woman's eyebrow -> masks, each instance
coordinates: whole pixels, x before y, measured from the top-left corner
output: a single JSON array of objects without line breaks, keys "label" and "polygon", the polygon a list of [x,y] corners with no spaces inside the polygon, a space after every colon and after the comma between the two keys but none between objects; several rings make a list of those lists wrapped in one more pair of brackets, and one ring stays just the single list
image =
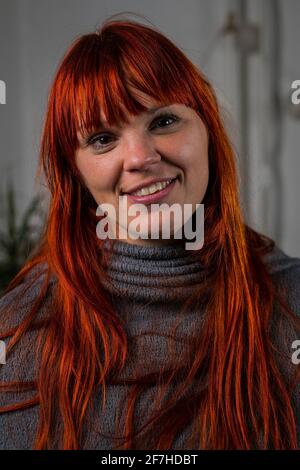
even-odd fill
[{"label": "woman's eyebrow", "polygon": [[146,110],[145,113],[148,114],[153,114],[157,111],[164,108],[169,107],[172,105],[162,105],[158,107],[153,107]]},{"label": "woman's eyebrow", "polygon": [[[171,107],[173,105],[171,104],[164,104],[166,105],[161,105],[157,107],[153,107],[147,109],[143,112],[139,114],[151,115],[155,113],[157,111],[162,109]],[[106,121],[101,120],[101,124],[100,128],[106,130],[104,129],[109,129],[110,127]],[[122,124],[115,126],[110,126],[112,127],[123,128],[125,124],[120,123]]]}]

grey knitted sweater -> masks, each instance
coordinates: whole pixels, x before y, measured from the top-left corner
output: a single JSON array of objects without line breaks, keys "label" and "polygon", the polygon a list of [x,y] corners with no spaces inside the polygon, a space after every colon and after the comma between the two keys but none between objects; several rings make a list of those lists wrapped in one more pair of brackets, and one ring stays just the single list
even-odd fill
[{"label": "grey knitted sweater", "polygon": [[[197,263],[190,258],[189,253],[179,246],[149,247],[128,244],[122,241],[116,241],[109,269],[110,283],[105,284],[115,308],[125,321],[127,334],[130,342],[130,360],[124,371],[124,376],[130,376],[131,364],[143,371],[155,370],[159,364],[168,364],[167,344],[166,339],[159,334],[166,332],[173,323],[176,314],[184,299],[188,298],[197,284],[202,282],[204,273]],[[113,449],[114,445],[109,436],[114,433],[115,415],[121,410],[128,390],[127,386],[108,384],[105,413],[101,413],[99,398],[95,397],[95,408],[89,418],[89,424],[85,426],[83,449]],[[38,419],[38,405],[24,410],[0,414],[0,449],[33,449]],[[6,364],[0,365],[0,381],[23,380],[34,380],[37,367],[34,357],[34,348],[38,332],[30,331],[25,334],[7,356]],[[274,250],[266,256],[274,282],[287,287],[289,306],[300,316],[300,258],[290,257],[276,246]],[[300,337],[288,320],[277,324],[276,314],[273,321],[272,332],[280,350],[292,357],[292,342]],[[26,314],[30,303],[36,296],[40,285],[38,281],[28,292],[19,309],[9,316],[3,313],[0,319],[0,332],[6,331],[20,323]],[[203,318],[201,309],[190,308],[180,326],[180,334],[188,338],[192,330],[200,326]],[[33,391],[15,393],[11,392],[0,393],[0,406],[20,402],[33,396]],[[298,386],[295,396],[294,403],[297,419],[298,443],[300,448],[300,391]],[[174,442],[172,449],[181,449],[190,430],[189,426]],[[291,360],[284,360],[281,365],[283,374],[287,376],[297,367]],[[20,285],[0,299],[0,309],[9,303],[20,288]],[[151,395],[146,392],[142,396],[139,406],[143,407],[151,402]],[[138,407],[134,415],[137,422],[142,422]],[[144,331],[149,334],[141,335]],[[51,282],[55,283],[55,277]]]}]

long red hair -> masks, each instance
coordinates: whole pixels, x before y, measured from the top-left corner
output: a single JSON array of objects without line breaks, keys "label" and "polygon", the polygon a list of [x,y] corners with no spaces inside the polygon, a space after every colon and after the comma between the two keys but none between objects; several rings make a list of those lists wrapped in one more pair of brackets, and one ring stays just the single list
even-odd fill
[{"label": "long red hair", "polygon": [[[115,449],[170,449],[177,435],[193,422],[193,427],[185,448],[216,449],[297,449],[295,414],[292,405],[292,383],[285,380],[275,358],[275,347],[269,332],[276,299],[280,303],[282,315],[297,320],[276,290],[263,258],[274,246],[274,241],[245,225],[238,197],[238,183],[234,152],[223,125],[214,91],[205,77],[175,44],[154,28],[129,20],[107,20],[98,32],[84,35],[75,40],[63,58],[50,90],[41,144],[38,176],[43,173],[50,191],[49,213],[40,244],[7,288],[5,294],[18,286],[31,271],[33,285],[39,276],[33,268],[44,267],[40,292],[20,325],[8,331],[1,331],[0,339],[11,337],[7,349],[7,355],[26,332],[34,328],[40,328],[39,342],[40,360],[35,381],[0,383],[2,392],[24,389],[33,391],[32,399],[0,408],[1,414],[39,405],[39,420],[34,449],[52,449],[57,419],[63,424],[59,449],[81,449],[83,423],[93,395],[100,387],[103,411],[106,398],[107,383],[118,383],[118,375],[126,363],[128,352],[128,340],[123,322],[113,307],[101,281],[105,273],[101,243],[96,234],[96,204],[81,178],[75,164],[74,154],[78,145],[77,130],[90,131],[101,125],[100,114],[102,109],[111,126],[127,119],[124,110],[135,115],[146,109],[130,92],[130,85],[163,103],[183,103],[197,111],[205,124],[209,135],[209,183],[203,202],[205,209],[205,240],[203,248],[193,253],[207,274],[203,283],[184,307],[201,304],[205,309],[205,317],[200,331],[196,331],[183,351],[181,361],[174,355],[172,370],[160,370],[147,376],[134,375],[128,382],[131,386],[124,412],[123,442],[117,441]],[[139,395],[152,384],[157,386],[156,404],[146,426],[136,431],[133,423],[134,407]],[[37,317],[41,307],[46,309],[46,318],[38,322]],[[14,298],[12,309],[19,308],[21,296]],[[50,294],[51,304],[45,302]],[[50,282],[53,275],[56,282]]]}]

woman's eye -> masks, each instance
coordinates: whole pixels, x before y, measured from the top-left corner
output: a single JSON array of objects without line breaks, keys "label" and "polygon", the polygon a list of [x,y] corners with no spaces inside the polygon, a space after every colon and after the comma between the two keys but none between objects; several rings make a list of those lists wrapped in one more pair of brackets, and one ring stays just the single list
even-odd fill
[{"label": "woman's eye", "polygon": [[100,150],[111,143],[111,136],[108,134],[100,134],[93,137],[88,141],[88,145],[92,146],[95,151]]},{"label": "woman's eye", "polygon": [[[87,145],[92,147],[95,152],[100,151],[104,149],[108,146],[114,141],[114,137],[112,135],[105,133],[97,134],[89,138],[87,142]],[[180,121],[180,118],[178,116],[171,114],[166,114],[158,116],[153,122],[155,124],[150,128],[158,128],[162,129],[166,127],[169,127],[176,122]]]},{"label": "woman's eye", "polygon": [[[160,116],[156,119],[155,119],[154,123],[156,123],[156,126],[153,126],[155,127],[157,126],[159,128],[169,127],[171,125],[175,122],[179,121],[179,118],[176,116],[172,114],[166,114]],[[167,121],[171,121],[171,124],[163,125],[158,125],[158,123],[165,122],[169,122]]]}]

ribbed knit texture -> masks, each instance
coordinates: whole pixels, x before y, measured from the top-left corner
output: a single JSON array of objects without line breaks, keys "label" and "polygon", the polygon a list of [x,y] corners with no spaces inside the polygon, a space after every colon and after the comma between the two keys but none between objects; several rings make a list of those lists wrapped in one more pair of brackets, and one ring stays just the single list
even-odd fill
[{"label": "ribbed knit texture", "polygon": [[[128,299],[135,301],[181,301],[190,297],[197,285],[201,283],[205,274],[204,270],[195,259],[190,251],[184,249],[181,245],[175,246],[170,245],[153,247],[145,246],[139,246],[121,241],[115,241],[112,250],[112,254],[109,262],[108,273],[111,280],[112,284],[105,283],[106,288],[115,296]],[[103,248],[111,254],[110,248],[104,244]]]},{"label": "ribbed knit texture", "polygon": [[[168,366],[167,340],[163,335],[170,330],[176,319],[180,318],[180,324],[176,332],[180,338],[187,339],[200,328],[203,317],[203,310],[201,306],[191,308],[180,317],[176,316],[181,310],[184,300],[189,298],[194,289],[202,282],[206,272],[192,258],[191,253],[179,246],[145,247],[118,241],[114,243],[108,271],[110,282],[105,281],[105,286],[118,313],[125,321],[129,344],[129,357],[122,377],[130,377],[133,370],[146,373],[159,367]],[[100,396],[94,396],[95,410],[88,417],[90,421],[84,429],[83,449],[112,449],[114,445],[108,435],[114,432],[116,411],[122,412],[128,390],[127,386],[110,384],[107,388],[107,402],[104,415],[101,415]],[[0,449],[32,449],[38,420],[38,406],[29,409],[0,414]],[[290,257],[277,247],[266,256],[274,282],[285,285],[288,291],[288,304],[300,316],[300,259]],[[32,331],[25,334],[9,354],[5,365],[0,365],[0,381],[18,380],[34,380],[36,367],[34,354],[37,332]],[[28,310],[31,301],[36,297],[40,285],[38,281],[35,286],[29,289],[20,307],[8,317],[4,313],[0,319],[0,331],[6,330],[20,323]],[[271,327],[280,348],[291,356],[292,352],[291,345],[292,341],[299,338],[290,323],[284,322],[278,327],[275,314],[275,324]],[[33,396],[33,392],[0,393],[0,406],[20,401]],[[135,414],[137,426],[142,423],[140,411],[152,403],[151,390],[142,396]],[[0,308],[9,304],[20,286],[0,299]],[[283,375],[289,375],[296,366],[290,361],[286,361],[281,363]],[[172,448],[180,449],[190,429],[186,429],[176,440]],[[300,422],[299,387],[295,399],[299,436],[300,434]],[[183,344],[179,340],[177,347],[179,355]]]}]

